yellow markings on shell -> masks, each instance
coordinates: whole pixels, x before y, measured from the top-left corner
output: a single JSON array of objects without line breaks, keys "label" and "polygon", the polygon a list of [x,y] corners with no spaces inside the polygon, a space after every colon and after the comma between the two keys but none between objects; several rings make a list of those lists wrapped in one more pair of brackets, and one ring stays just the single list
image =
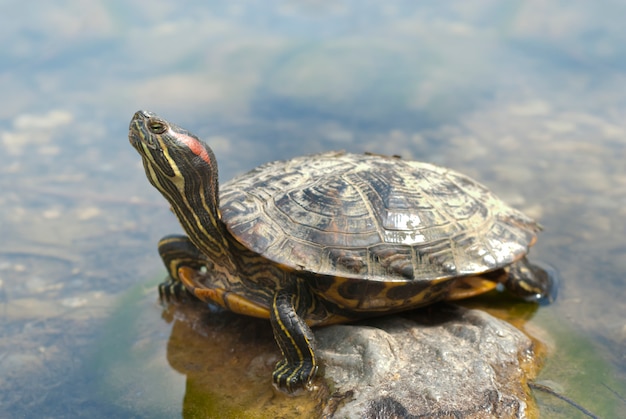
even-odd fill
[{"label": "yellow markings on shell", "polygon": [[200,299],[204,301],[211,301],[232,312],[252,317],[269,319],[270,313],[268,308],[257,304],[247,299],[222,288],[205,288],[202,284],[198,284],[192,279],[197,271],[188,267],[180,267],[178,270],[178,276],[185,287]]},{"label": "yellow markings on shell", "polygon": [[459,278],[455,280],[446,298],[447,301],[459,300],[473,297],[490,291],[496,288],[498,283],[492,280],[486,279],[479,276],[469,276],[467,277]]},{"label": "yellow markings on shell", "polygon": [[[408,289],[404,292],[398,293],[398,296],[392,297],[391,294],[399,288],[409,287],[412,283],[408,281],[386,282],[379,292],[366,295],[362,295],[358,294],[353,296],[346,295],[342,295],[341,287],[345,284],[346,280],[340,277],[336,277],[329,289],[323,291],[321,298],[332,301],[341,307],[355,312],[366,313],[382,313],[405,310],[424,306],[446,298],[448,290],[444,288],[436,291],[436,286],[443,282],[448,282],[453,283],[454,279],[447,278],[435,279],[429,281],[428,285],[422,288]],[[332,324],[334,320],[330,319],[328,322],[323,322],[323,324]]]},{"label": "yellow markings on shell", "polygon": [[311,327],[318,327],[331,325],[336,324],[343,324],[359,320],[359,317],[348,317],[336,314],[328,313],[324,318],[320,320],[314,319],[305,319],[306,324]]}]

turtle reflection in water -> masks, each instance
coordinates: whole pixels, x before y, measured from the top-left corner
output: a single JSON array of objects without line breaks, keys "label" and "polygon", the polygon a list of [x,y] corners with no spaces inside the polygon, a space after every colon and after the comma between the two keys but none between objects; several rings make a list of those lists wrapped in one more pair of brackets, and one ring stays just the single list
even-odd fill
[{"label": "turtle reflection in water", "polygon": [[415,308],[443,300],[464,298],[491,290],[501,281],[510,292],[529,300],[549,299],[553,283],[546,275],[537,275],[525,257],[539,230],[538,223],[502,202],[483,186],[464,175],[435,165],[376,155],[331,152],[265,164],[218,187],[217,161],[210,147],[188,131],[146,111],[137,111],[130,124],[129,140],[141,155],[148,180],[169,202],[187,235],[165,236],[158,247],[170,277],[159,289],[165,300],[189,293],[200,300],[213,302],[233,312],[269,319],[282,356],[273,373],[274,384],[290,392],[309,383],[317,371],[314,336],[310,328]]}]

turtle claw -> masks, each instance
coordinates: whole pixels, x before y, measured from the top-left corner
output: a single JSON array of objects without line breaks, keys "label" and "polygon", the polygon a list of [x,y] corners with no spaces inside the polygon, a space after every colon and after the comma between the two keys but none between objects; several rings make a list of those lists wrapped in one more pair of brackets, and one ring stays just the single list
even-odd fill
[{"label": "turtle claw", "polygon": [[196,299],[194,295],[189,292],[182,282],[176,280],[169,277],[166,280],[158,285],[159,298],[162,304],[167,304],[175,302],[183,302],[189,299]]},{"label": "turtle claw", "polygon": [[308,362],[299,363],[297,366],[290,366],[285,358],[277,363],[276,367],[273,373],[273,382],[281,391],[285,391],[290,394],[307,387],[307,386],[315,375],[317,371],[317,367]]}]

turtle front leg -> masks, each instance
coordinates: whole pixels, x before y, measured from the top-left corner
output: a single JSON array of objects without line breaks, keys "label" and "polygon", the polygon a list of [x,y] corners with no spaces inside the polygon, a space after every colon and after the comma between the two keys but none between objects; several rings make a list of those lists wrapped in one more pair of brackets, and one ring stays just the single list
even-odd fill
[{"label": "turtle front leg", "polygon": [[180,301],[190,298],[197,299],[184,285],[179,276],[179,269],[182,267],[188,267],[198,271],[206,267],[207,262],[202,254],[193,244],[187,236],[181,235],[169,235],[162,238],[158,244],[158,251],[169,274],[167,279],[159,285],[158,289],[161,302]]},{"label": "turtle front leg", "polygon": [[300,387],[306,386],[315,375],[317,371],[317,363],[314,351],[315,342],[313,332],[298,313],[302,307],[303,296],[297,289],[293,290],[285,289],[279,291],[275,294],[270,314],[270,319],[276,341],[284,358],[278,362],[273,373],[273,381],[278,387],[291,393]]},{"label": "turtle front leg", "polygon": [[530,263],[525,257],[506,268],[507,276],[504,282],[505,287],[514,294],[528,301],[541,302],[551,302],[556,298],[558,279],[556,273],[549,269],[545,269],[537,265]]}]

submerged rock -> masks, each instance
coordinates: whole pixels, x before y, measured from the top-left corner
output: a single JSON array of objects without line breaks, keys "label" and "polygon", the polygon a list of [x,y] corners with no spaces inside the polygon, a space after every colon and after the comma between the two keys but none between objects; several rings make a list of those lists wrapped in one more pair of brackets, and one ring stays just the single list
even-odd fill
[{"label": "submerged rock", "polygon": [[365,325],[339,325],[316,330],[318,353],[325,369],[323,373],[334,394],[333,402],[326,407],[326,416],[341,418],[400,418],[423,417],[483,418],[487,417],[508,418],[532,417],[537,415],[534,403],[529,403],[529,393],[526,383],[535,370],[533,344],[529,338],[513,326],[482,311],[443,305],[434,310],[421,310],[414,314],[384,317],[368,321]]}]

